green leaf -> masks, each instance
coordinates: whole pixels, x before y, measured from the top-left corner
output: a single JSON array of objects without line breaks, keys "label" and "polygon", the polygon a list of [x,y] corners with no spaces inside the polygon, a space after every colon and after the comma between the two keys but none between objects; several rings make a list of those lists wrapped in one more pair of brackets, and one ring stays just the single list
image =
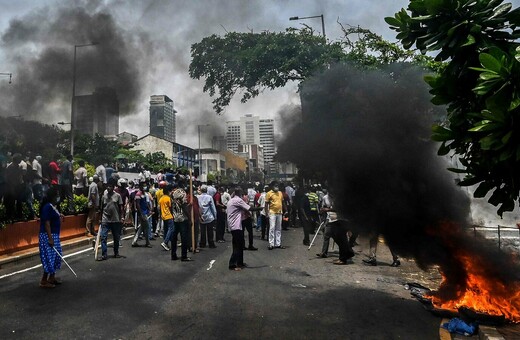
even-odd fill
[{"label": "green leaf", "polygon": [[506,3],[499,6],[495,9],[493,15],[488,19],[492,19],[502,15],[508,12],[512,8],[512,4],[510,3]]},{"label": "green leaf", "polygon": [[501,218],[504,212],[509,211],[513,211],[515,207],[515,205],[514,200],[513,200],[509,198],[504,201],[497,212],[497,213]]},{"label": "green leaf", "polygon": [[473,195],[476,198],[482,198],[486,196],[486,194],[495,186],[491,183],[487,182],[483,181],[485,182],[480,183]]},{"label": "green leaf", "polygon": [[433,88],[434,87],[436,87],[437,82],[439,78],[439,76],[437,75],[425,75],[424,77],[424,81]]},{"label": "green leaf", "polygon": [[454,173],[462,174],[466,174],[469,172],[465,169],[453,168],[448,168],[446,169]]},{"label": "green leaf", "polygon": [[384,19],[386,23],[392,26],[399,27],[401,26],[401,21],[397,19],[394,17],[385,17]]},{"label": "green leaf", "polygon": [[489,199],[488,202],[493,205],[496,206],[502,202],[503,202],[504,198],[506,198],[504,194],[498,189],[495,189],[495,190]]},{"label": "green leaf", "polygon": [[467,38],[466,42],[462,45],[461,45],[462,47],[467,46],[469,46],[475,44],[475,39],[470,33],[467,37]]},{"label": "green leaf", "polygon": [[479,78],[485,81],[488,80],[496,79],[500,79],[501,77],[500,75],[494,72],[484,72],[479,75]]},{"label": "green leaf", "polygon": [[[444,141],[439,148],[437,153],[439,156],[443,156],[447,155],[450,151],[450,148],[444,144],[446,143]],[[520,151],[518,152],[519,156],[520,156]]]},{"label": "green leaf", "polygon": [[513,131],[510,131],[504,135],[501,140],[503,144],[507,144],[510,140],[513,134]]},{"label": "green leaf", "polygon": [[487,53],[481,53],[479,56],[479,60],[482,66],[487,69],[492,71],[499,72],[502,66],[502,64],[495,58],[491,55]]},{"label": "green leaf", "polygon": [[468,177],[458,183],[459,186],[472,186],[482,181],[483,180],[477,177]]},{"label": "green leaf", "polygon": [[444,105],[450,103],[451,100],[449,98],[439,95],[435,95],[431,100],[431,102],[435,105]]},{"label": "green leaf", "polygon": [[492,150],[496,144],[497,142],[497,140],[491,136],[487,136],[483,138],[481,138],[479,142],[482,149],[485,150]]},{"label": "green leaf", "polygon": [[518,46],[517,48],[516,46],[515,53],[515,58],[519,63],[520,61],[520,46]]},{"label": "green leaf", "polygon": [[487,120],[479,122],[475,127],[469,129],[468,131],[473,132],[480,132],[487,131],[496,130],[499,125],[490,121]]}]

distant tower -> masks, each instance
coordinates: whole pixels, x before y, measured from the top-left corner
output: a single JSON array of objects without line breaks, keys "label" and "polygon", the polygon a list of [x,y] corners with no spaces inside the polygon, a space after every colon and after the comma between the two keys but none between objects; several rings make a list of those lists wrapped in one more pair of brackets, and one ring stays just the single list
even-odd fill
[{"label": "distant tower", "polygon": [[250,145],[256,144],[263,146],[263,155],[265,162],[265,167],[273,171],[275,164],[273,160],[276,150],[275,146],[274,127],[274,119],[261,119],[257,116],[247,114],[241,117],[239,121],[227,121],[227,132],[226,134],[227,148],[235,152],[239,152],[239,144]]},{"label": "distant tower", "polygon": [[119,132],[119,103],[115,89],[106,87],[96,88],[95,92],[91,95],[75,96],[75,131],[93,136],[97,133],[103,136],[116,136]]},{"label": "distant tower", "polygon": [[165,139],[174,143],[176,142],[176,115],[177,111],[175,110],[173,101],[167,95],[152,95],[150,98],[150,135]]}]

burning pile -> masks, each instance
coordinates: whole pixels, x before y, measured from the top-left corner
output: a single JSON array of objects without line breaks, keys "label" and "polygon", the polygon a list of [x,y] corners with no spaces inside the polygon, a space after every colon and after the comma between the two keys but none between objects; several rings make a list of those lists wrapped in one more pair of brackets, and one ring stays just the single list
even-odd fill
[{"label": "burning pile", "polygon": [[457,235],[459,229],[449,223],[443,223],[439,230],[443,240],[453,257],[454,261],[458,262],[456,280],[441,268],[442,281],[438,291],[430,295],[431,301],[435,307],[451,310],[469,309],[479,313],[494,316],[503,316],[506,320],[516,323],[520,323],[520,281],[518,281],[517,267],[513,258],[498,252],[486,246],[487,241],[482,239],[478,240],[479,249],[467,246],[465,242],[461,242],[461,238],[468,235]]}]

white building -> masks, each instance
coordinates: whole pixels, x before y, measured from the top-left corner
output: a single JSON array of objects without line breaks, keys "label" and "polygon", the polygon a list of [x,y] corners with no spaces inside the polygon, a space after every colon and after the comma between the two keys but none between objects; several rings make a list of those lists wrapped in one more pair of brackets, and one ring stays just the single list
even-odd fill
[{"label": "white building", "polygon": [[227,121],[227,132],[226,134],[227,148],[235,152],[239,151],[239,145],[251,145],[255,144],[263,146],[263,156],[266,168],[274,171],[274,167],[273,158],[276,152],[274,134],[274,119],[260,119],[260,117],[247,114],[238,121]]}]

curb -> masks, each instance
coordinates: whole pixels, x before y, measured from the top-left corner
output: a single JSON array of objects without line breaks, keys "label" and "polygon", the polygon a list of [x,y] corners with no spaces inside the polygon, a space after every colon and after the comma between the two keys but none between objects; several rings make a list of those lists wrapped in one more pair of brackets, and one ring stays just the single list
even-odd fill
[{"label": "curb", "polygon": [[[35,248],[27,249],[27,250],[1,256],[0,259],[0,271],[19,265],[27,264],[37,259],[39,260],[39,248],[37,247]],[[91,237],[84,236],[79,238],[68,240],[61,243],[62,249],[64,252],[67,251],[91,245],[91,244],[94,239],[95,238]]]},{"label": "curb", "polygon": [[[40,261],[39,254],[39,249],[37,246],[32,248],[9,254],[0,256],[0,274],[10,268],[21,265],[32,264]],[[80,237],[64,241],[61,244],[65,256],[67,252],[72,252],[72,250],[77,250],[78,248],[89,247],[94,248],[93,242],[95,242],[95,237],[82,236]],[[133,227],[129,228],[126,228],[124,234],[120,236],[124,239],[131,234],[134,234],[135,229]],[[108,243],[111,244],[110,238]]]}]

